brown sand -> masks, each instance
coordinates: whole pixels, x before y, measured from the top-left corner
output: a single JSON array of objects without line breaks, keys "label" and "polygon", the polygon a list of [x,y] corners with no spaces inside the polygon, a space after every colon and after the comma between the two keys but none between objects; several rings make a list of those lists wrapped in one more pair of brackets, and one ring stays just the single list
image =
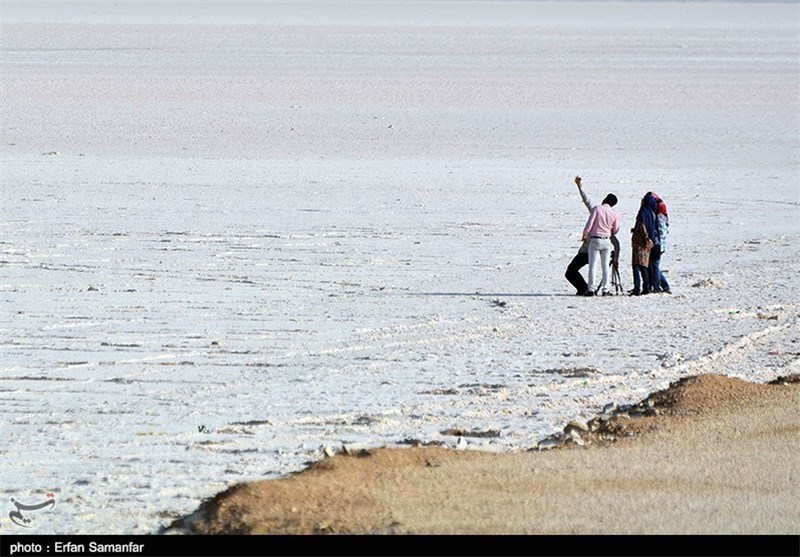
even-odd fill
[{"label": "brown sand", "polygon": [[582,434],[583,447],[567,441],[552,450],[499,454],[428,447],[375,449],[360,455],[337,455],[318,462],[302,472],[281,479],[237,485],[209,500],[189,519],[175,523],[195,533],[298,534],[338,533],[459,534],[800,534],[800,379],[796,375],[765,386],[717,375],[704,375],[682,380],[642,402],[643,417],[614,416],[597,431]]}]

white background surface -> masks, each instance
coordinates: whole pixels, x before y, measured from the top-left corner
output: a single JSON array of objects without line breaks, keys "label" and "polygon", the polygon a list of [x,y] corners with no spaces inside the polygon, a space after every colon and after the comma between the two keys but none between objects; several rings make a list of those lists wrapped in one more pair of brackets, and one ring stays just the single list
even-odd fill
[{"label": "white background surface", "polygon": [[[235,482],[284,475],[321,456],[320,446],[395,444],[407,438],[456,444],[444,429],[499,430],[497,438],[464,438],[467,448],[525,450],[572,419],[587,419],[607,403],[633,402],[683,376],[715,371],[762,382],[798,369],[798,75],[798,4],[494,2],[41,3],[3,1],[0,124],[2,211],[0,222],[0,483],[6,497],[0,532],[23,533],[7,519],[11,497],[32,505],[54,491],[57,507],[31,516],[34,533],[149,533]],[[623,285],[631,289],[629,230],[643,193],[653,189],[668,202],[672,225],[664,262],[673,296],[577,298],[562,274],[576,251],[587,214],[571,181],[578,172],[596,202],[611,190],[620,198]]]}]

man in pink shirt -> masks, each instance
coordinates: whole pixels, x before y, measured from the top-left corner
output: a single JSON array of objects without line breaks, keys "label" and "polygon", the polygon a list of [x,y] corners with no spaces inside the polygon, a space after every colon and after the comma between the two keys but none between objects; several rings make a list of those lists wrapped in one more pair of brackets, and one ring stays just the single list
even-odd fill
[{"label": "man in pink shirt", "polygon": [[[612,208],[617,202],[617,197],[610,192],[600,205],[593,207],[583,231],[583,241],[588,241],[589,270],[588,275],[588,287],[585,296],[593,296],[600,291],[604,297],[612,295],[607,287],[609,266],[612,247],[611,236],[619,233],[619,224],[617,215]],[[596,266],[599,257],[602,268],[602,280],[599,286],[595,284]]]}]

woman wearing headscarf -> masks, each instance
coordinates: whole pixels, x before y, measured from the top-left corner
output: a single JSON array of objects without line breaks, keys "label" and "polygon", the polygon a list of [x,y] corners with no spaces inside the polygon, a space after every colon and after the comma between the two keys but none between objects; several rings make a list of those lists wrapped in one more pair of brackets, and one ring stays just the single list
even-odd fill
[{"label": "woman wearing headscarf", "polygon": [[646,195],[641,202],[634,226],[631,230],[632,234],[632,264],[634,288],[628,294],[633,295],[648,294],[651,290],[651,283],[649,273],[650,256],[654,243],[654,238],[657,233],[656,224],[656,218],[653,209],[655,207],[653,198]]},{"label": "woman wearing headscarf", "polygon": [[657,292],[672,293],[669,284],[660,268],[660,262],[662,254],[666,251],[667,238],[669,230],[669,219],[666,205],[662,199],[654,192],[649,192],[656,201],[656,224],[658,235],[657,245],[653,249],[650,259],[649,272],[650,272],[651,290]]}]

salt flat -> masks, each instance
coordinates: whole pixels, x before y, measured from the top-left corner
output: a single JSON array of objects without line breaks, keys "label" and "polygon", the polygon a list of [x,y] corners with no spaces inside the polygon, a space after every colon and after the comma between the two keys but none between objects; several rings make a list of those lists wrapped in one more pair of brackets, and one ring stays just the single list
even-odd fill
[{"label": "salt flat", "polygon": [[[0,182],[4,199],[0,231],[0,408],[4,433],[0,477],[6,497],[32,503],[53,492],[57,505],[30,523],[36,533],[149,533],[234,482],[283,475],[321,456],[320,446],[395,444],[407,439],[457,444],[446,428],[499,432],[499,437],[463,437],[466,447],[509,452],[527,448],[571,419],[590,415],[609,402],[632,402],[678,378],[709,370],[762,382],[798,369],[797,227],[800,132],[798,4],[726,3],[435,2],[35,3],[4,1],[2,11]],[[671,209],[670,245],[663,261],[674,295],[588,299],[574,297],[562,274],[577,249],[586,214],[571,180],[578,172],[596,201],[612,190],[621,198],[623,283],[630,289],[628,229],[644,192],[658,191]],[[20,533],[2,512],[0,532]]]}]

